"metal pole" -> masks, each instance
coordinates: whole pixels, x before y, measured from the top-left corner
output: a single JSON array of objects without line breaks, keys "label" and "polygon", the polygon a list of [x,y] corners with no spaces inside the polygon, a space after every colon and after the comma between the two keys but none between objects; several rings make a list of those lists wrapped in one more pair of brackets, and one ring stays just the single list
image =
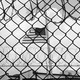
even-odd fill
[{"label": "metal pole", "polygon": [[[50,59],[51,59],[50,50],[50,48],[48,44],[50,44],[50,43],[49,39],[48,41],[49,35],[47,28],[48,30],[48,24],[47,26],[48,21],[46,15],[47,15],[46,8],[46,6],[44,12],[45,10],[45,25],[46,23],[45,29],[47,41],[47,45],[48,55],[47,54],[49,65],[46,66],[48,70],[47,72],[48,74],[52,74],[52,71],[50,71],[52,68],[52,63]],[[50,76],[47,78],[51,78],[51,76]],[[44,6],[46,5],[45,3]]]}]

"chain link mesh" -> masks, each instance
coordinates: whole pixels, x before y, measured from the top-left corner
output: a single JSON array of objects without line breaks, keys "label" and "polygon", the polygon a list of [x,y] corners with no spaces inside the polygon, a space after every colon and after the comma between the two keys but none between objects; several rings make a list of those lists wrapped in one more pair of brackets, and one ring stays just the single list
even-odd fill
[{"label": "chain link mesh", "polygon": [[80,76],[80,1],[78,0],[0,0],[0,80],[25,80],[30,78],[30,80],[33,79],[38,79],[42,80],[46,79],[50,79],[71,78],[79,78]]}]

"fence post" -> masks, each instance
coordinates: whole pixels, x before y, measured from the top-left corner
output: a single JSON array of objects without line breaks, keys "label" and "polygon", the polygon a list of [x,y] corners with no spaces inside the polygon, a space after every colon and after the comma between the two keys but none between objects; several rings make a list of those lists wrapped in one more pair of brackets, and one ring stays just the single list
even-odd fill
[{"label": "fence post", "polygon": [[[49,39],[48,41],[49,35],[49,34],[47,30],[48,29],[48,25],[47,26],[48,21],[46,15],[47,15],[46,8],[46,6],[44,12],[45,10],[45,22],[46,26],[44,27],[47,28],[47,29],[45,29],[45,31],[47,39],[47,47],[48,53],[47,57],[48,55],[48,60],[49,64],[47,65],[46,66],[47,70],[48,68],[47,74],[50,74],[48,75],[52,74],[52,70],[51,72],[52,67],[52,63],[50,59],[51,59],[50,50],[50,48],[48,44],[50,44]],[[51,78],[51,76],[47,77],[50,78]],[[45,5],[45,4],[44,3],[44,5]]]}]

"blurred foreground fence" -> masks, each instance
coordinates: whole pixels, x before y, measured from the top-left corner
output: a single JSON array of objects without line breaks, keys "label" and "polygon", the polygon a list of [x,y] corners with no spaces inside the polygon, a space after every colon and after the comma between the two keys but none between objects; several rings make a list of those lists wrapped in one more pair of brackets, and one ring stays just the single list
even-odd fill
[{"label": "blurred foreground fence", "polygon": [[34,79],[38,79],[42,80],[47,79],[57,79],[65,78],[69,79],[71,78],[80,79],[80,1],[78,0],[0,0],[0,76],[0,80],[6,80],[6,79],[10,80],[14,79],[15,80],[25,80],[30,78]]}]

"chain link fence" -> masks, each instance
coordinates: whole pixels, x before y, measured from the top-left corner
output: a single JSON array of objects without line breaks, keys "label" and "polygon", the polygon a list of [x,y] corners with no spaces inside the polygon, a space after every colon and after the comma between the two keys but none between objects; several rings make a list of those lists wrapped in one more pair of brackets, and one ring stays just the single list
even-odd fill
[{"label": "chain link fence", "polygon": [[63,79],[67,78],[67,79],[71,78],[75,78],[79,79],[80,77],[80,1],[78,0],[0,0],[0,80],[22,80],[33,79],[31,80],[37,79],[41,80],[50,79]]}]

